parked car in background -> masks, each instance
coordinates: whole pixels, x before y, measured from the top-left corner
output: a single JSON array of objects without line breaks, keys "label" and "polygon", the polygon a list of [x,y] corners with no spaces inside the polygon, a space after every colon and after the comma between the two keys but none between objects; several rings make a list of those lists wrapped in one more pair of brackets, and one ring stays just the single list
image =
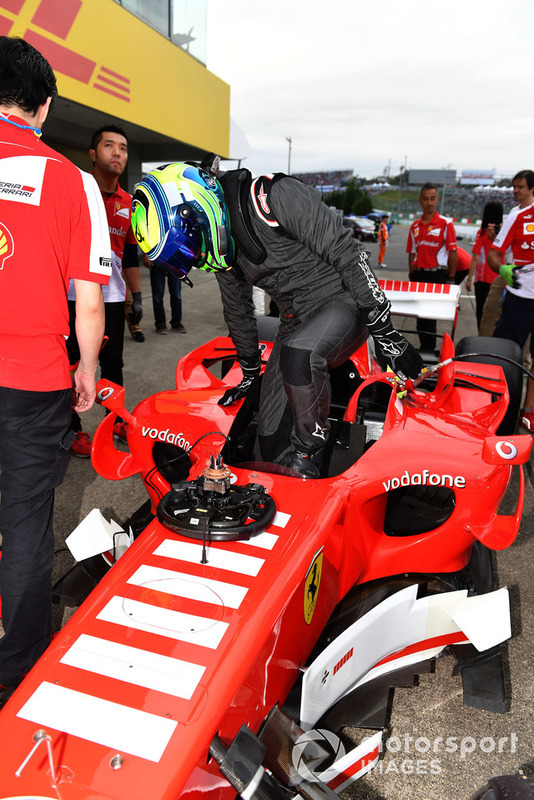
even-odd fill
[{"label": "parked car in background", "polygon": [[383,215],[387,214],[388,218],[387,225],[390,235],[393,225],[391,212],[388,212],[374,209],[373,211],[366,215],[366,218],[373,222],[377,233]]},{"label": "parked car in background", "polygon": [[349,216],[343,218],[343,224],[344,226],[353,228],[353,236],[361,241],[377,241],[377,235],[374,224],[372,221],[364,217]]}]

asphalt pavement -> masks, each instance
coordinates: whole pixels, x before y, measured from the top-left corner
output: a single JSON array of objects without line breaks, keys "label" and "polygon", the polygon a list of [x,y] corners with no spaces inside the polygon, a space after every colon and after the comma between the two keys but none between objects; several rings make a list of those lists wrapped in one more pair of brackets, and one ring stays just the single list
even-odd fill
[{"label": "asphalt pavement", "polygon": [[[533,688],[534,628],[532,570],[534,559],[533,490],[527,474],[526,500],[522,526],[516,542],[496,557],[500,585],[510,587],[513,635],[506,648],[510,703],[505,714],[494,714],[462,706],[461,679],[452,673],[453,659],[448,655],[437,661],[435,674],[423,674],[417,687],[396,690],[392,704],[391,727],[385,734],[385,756],[373,772],[363,778],[347,793],[348,797],[393,800],[464,800],[493,775],[522,773],[534,775],[533,731],[534,727]],[[141,325],[147,340],[137,343],[126,333],[124,353],[124,381],[127,407],[131,410],[144,398],[157,391],[173,388],[176,363],[182,355],[217,335],[227,334],[217,287],[214,277],[196,271],[192,276],[195,288],[182,288],[184,334],[169,331],[166,335],[155,334],[148,270],[141,268],[145,317]],[[57,546],[56,577],[62,575],[74,562],[64,547],[64,539],[95,506],[107,517],[120,522],[146,500],[146,493],[138,476],[119,482],[107,481],[96,474],[89,461],[72,457],[65,481],[56,494],[55,529]],[[407,279],[407,257],[405,251],[407,228],[394,225],[386,257],[387,268],[376,269],[378,277]],[[462,295],[456,338],[476,334],[474,298]],[[84,428],[92,433],[102,418],[102,409],[96,407],[83,415]],[[366,244],[376,267],[377,244]],[[60,626],[64,613],[57,611],[55,625]]]}]

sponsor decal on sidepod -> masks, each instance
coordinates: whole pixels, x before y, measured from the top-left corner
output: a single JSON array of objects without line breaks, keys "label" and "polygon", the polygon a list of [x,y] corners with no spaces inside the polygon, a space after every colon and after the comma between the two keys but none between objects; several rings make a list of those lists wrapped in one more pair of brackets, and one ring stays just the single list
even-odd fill
[{"label": "sponsor decal on sidepod", "polygon": [[169,428],[164,430],[160,430],[151,427],[143,426],[142,429],[142,433],[143,437],[168,443],[176,445],[187,451],[189,450],[191,446],[189,441],[185,439],[183,433],[172,433]]},{"label": "sponsor decal on sidepod", "polygon": [[464,476],[453,476],[449,474],[443,474],[431,473],[427,468],[422,471],[423,472],[411,474],[406,470],[401,477],[394,477],[382,483],[386,492],[404,486],[415,485],[448,486],[451,488],[465,488],[466,480]]}]

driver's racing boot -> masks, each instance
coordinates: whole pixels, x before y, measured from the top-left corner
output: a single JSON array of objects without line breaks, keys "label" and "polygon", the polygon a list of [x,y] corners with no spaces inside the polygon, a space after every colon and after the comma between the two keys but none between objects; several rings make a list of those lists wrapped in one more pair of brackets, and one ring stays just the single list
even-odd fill
[{"label": "driver's racing boot", "polygon": [[296,471],[309,478],[320,478],[320,469],[323,457],[323,447],[313,451],[295,450],[292,449],[285,453],[279,462],[281,465]]}]

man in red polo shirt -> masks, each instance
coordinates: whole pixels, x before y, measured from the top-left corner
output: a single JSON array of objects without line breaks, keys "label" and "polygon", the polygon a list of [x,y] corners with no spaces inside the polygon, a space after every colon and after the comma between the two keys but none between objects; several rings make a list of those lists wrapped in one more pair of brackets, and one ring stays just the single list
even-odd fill
[{"label": "man in red polo shirt", "polygon": [[[93,175],[100,189],[106,210],[112,249],[113,271],[108,285],[104,290],[106,343],[99,356],[102,377],[123,386],[123,358],[126,292],[125,277],[132,293],[133,301],[130,322],[138,324],[143,316],[137,245],[130,223],[132,196],[120,187],[118,180],[125,170],[128,158],[128,142],[126,134],[122,128],[109,123],[93,133],[89,154],[94,166]],[[77,434],[72,449],[73,454],[79,457],[89,457],[91,452],[91,440],[89,434],[83,431],[79,417],[73,415],[72,428]],[[74,328],[75,320],[75,292],[72,283],[69,292],[69,302],[71,333],[68,344],[69,356],[72,364],[77,363],[78,351]],[[114,437],[127,442],[126,423],[117,419],[114,428]]]},{"label": "man in red polo shirt", "polygon": [[[40,141],[41,129],[57,91],[54,73],[42,55],[22,39],[2,36],[0,40],[0,527],[3,554],[0,560],[0,589],[4,634],[0,641],[0,707],[49,644],[51,633],[51,598],[54,545],[53,524],[54,488],[62,483],[73,436],[69,429],[72,405],[78,412],[91,408],[95,398],[95,371],[104,328],[104,312],[101,285],[108,281],[111,270],[110,242],[100,193],[92,177],[78,170],[72,163]],[[70,278],[76,286],[76,329],[80,347],[79,366],[71,379],[65,343],[69,330],[67,292]]]},{"label": "man in red polo shirt", "polygon": [[[456,236],[453,224],[437,212],[439,197],[437,186],[432,183],[425,183],[422,187],[419,200],[423,211],[423,215],[412,224],[409,233],[406,250],[408,254],[410,280],[427,283],[441,283],[454,282],[457,265],[457,251]],[[422,350],[434,350],[436,346],[436,320],[419,318],[416,323]]]}]

